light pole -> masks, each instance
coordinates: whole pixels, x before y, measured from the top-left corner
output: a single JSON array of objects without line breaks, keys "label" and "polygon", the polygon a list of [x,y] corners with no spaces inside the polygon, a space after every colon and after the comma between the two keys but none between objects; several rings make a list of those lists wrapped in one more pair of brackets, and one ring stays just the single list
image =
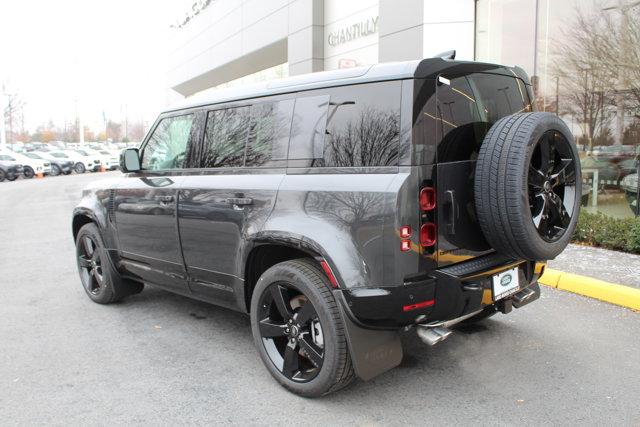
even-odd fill
[{"label": "light pole", "polygon": [[[620,66],[618,66],[618,70],[617,87],[615,91],[616,107],[616,127],[617,132],[615,144],[618,145],[622,145],[624,137],[624,117],[625,113],[624,104],[624,96],[623,96],[625,88],[623,73]],[[629,51],[629,43],[627,35],[629,24],[629,18],[627,13],[630,9],[640,5],[640,1],[636,1],[626,4],[625,4],[623,0],[618,0],[618,5],[602,8],[602,11],[618,10],[621,14],[620,25],[620,32],[622,39],[621,51],[623,55],[627,55]],[[627,61],[622,60],[623,63]]]}]

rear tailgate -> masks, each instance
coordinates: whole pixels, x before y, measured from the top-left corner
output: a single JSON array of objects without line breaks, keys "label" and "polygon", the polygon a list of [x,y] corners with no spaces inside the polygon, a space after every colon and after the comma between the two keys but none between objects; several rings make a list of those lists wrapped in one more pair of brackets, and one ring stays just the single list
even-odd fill
[{"label": "rear tailgate", "polygon": [[436,83],[435,135],[437,171],[437,191],[438,247],[437,258],[439,266],[455,263],[476,257],[493,251],[485,239],[476,218],[474,198],[474,179],[476,158],[484,137],[489,129],[498,119],[511,114],[531,110],[530,96],[526,86],[522,80],[516,77],[500,74],[466,72],[452,75],[440,75]]}]

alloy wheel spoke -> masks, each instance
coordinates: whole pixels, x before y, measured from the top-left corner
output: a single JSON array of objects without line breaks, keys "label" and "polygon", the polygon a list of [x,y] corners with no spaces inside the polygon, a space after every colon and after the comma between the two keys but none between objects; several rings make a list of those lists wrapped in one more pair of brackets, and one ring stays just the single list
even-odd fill
[{"label": "alloy wheel spoke", "polygon": [[297,313],[295,317],[297,323],[301,324],[305,324],[309,321],[317,317],[316,312],[311,302],[307,301],[300,309]]},{"label": "alloy wheel spoke", "polygon": [[573,159],[561,159],[561,164],[560,162],[559,168],[550,175],[550,180],[554,187],[560,184],[566,183],[568,177],[572,177],[575,182],[575,176],[572,170],[567,168],[573,163]]},{"label": "alloy wheel spoke", "polygon": [[83,240],[83,245],[85,253],[88,257],[93,257],[94,253],[94,249],[92,240],[88,237],[84,237]]},{"label": "alloy wheel spoke", "polygon": [[563,200],[559,196],[554,193],[552,193],[550,197],[551,201],[551,208],[553,212],[554,225],[558,226],[563,229],[567,228],[570,222],[570,218],[564,205]]},{"label": "alloy wheel spoke", "polygon": [[293,312],[289,302],[289,298],[287,292],[285,288],[277,284],[271,286],[270,291],[274,302],[278,311],[284,320],[290,319],[293,315]]},{"label": "alloy wheel spoke", "polygon": [[534,224],[538,230],[542,234],[546,234],[549,212],[549,199],[545,192],[541,196],[543,199],[543,203],[542,207],[539,212],[533,219]]},{"label": "alloy wheel spoke", "polygon": [[87,259],[85,255],[82,255],[78,257],[80,267],[85,268],[91,268],[91,264],[90,260]]},{"label": "alloy wheel spoke", "polygon": [[323,360],[322,352],[309,338],[307,333],[305,336],[301,337],[299,341],[300,347],[309,360],[310,360],[315,367],[321,367]]},{"label": "alloy wheel spoke", "polygon": [[296,345],[289,343],[286,347],[284,355],[282,372],[286,377],[290,379],[294,377],[299,370],[299,355],[296,349]]},{"label": "alloy wheel spoke", "polygon": [[287,324],[282,324],[275,322],[268,318],[259,322],[259,326],[260,332],[262,337],[267,338],[271,338],[285,336],[286,332]]},{"label": "alloy wheel spoke", "polygon": [[540,149],[541,160],[540,167],[540,171],[545,175],[547,174],[550,168],[551,156],[551,147],[549,139],[546,134],[541,140],[539,145]]},{"label": "alloy wheel spoke", "polygon": [[97,267],[94,267],[91,271],[91,273],[96,282],[99,288],[102,280],[97,270]]},{"label": "alloy wheel spoke", "polygon": [[542,189],[545,181],[545,175],[542,171],[537,169],[530,165],[529,172],[528,183],[535,188]]}]

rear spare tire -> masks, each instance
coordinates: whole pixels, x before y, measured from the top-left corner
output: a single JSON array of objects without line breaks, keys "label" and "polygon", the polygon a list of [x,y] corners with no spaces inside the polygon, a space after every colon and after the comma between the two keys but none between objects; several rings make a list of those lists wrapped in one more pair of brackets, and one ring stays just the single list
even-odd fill
[{"label": "rear spare tire", "polygon": [[476,167],[474,189],[475,204],[478,218],[484,236],[494,249],[507,256],[531,260],[553,259],[567,246],[575,229],[580,205],[581,183],[580,161],[573,137],[565,123],[558,117],[550,113],[535,112],[516,114],[502,118],[493,125],[485,137],[479,153]]}]

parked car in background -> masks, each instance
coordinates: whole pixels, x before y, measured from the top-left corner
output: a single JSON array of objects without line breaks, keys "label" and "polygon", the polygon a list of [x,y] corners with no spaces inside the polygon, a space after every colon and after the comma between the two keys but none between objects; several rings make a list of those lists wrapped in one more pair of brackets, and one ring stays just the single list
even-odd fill
[{"label": "parked car in background", "polygon": [[89,156],[88,153],[83,153],[78,150],[68,149],[57,151],[65,155],[74,162],[74,171],[79,174],[85,173],[87,171],[91,171],[95,172],[99,170],[101,165],[101,161],[98,155]]},{"label": "parked car in background", "polygon": [[100,150],[96,150],[92,148],[85,147],[81,147],[74,150],[91,158],[99,158],[101,162],[101,166],[104,166],[106,170],[113,170],[117,168],[119,164],[119,157],[114,155],[113,153],[109,151],[104,149]]},{"label": "parked car in background", "polygon": [[13,161],[23,165],[23,174],[25,178],[33,178],[38,173],[47,174],[51,172],[50,162],[40,159],[34,159],[21,153],[0,152],[0,160],[9,161]]},{"label": "parked car in background", "polygon": [[37,156],[40,158],[48,160],[51,162],[51,175],[56,176],[62,174],[69,175],[73,170],[75,164],[73,160],[69,158],[66,154],[58,151],[38,151],[34,152],[25,153],[25,155],[32,156]]},{"label": "parked car in background", "polygon": [[0,183],[6,179],[10,181],[16,180],[23,172],[23,166],[19,163],[14,160],[4,160],[0,159]]}]

